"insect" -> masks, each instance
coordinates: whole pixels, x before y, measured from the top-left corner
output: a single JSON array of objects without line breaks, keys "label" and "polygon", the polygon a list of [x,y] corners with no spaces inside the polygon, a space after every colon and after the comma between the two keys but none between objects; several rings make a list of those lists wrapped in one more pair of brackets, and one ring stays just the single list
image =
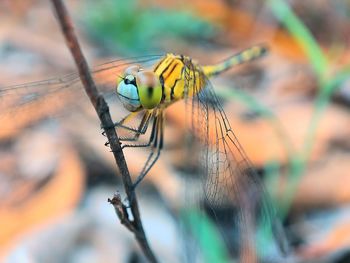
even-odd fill
[{"label": "insect", "polygon": [[[123,63],[116,61],[101,65],[92,72],[95,77],[110,70],[115,70],[119,72],[123,66],[125,72],[121,75],[115,73],[112,77],[117,79],[115,90],[124,107],[130,113],[115,124],[116,129],[122,129],[128,131],[130,135],[119,138],[123,143],[122,148],[143,147],[150,147],[151,151],[140,173],[134,182],[136,188],[159,158],[166,138],[164,134],[165,121],[164,116],[168,107],[179,100],[185,100],[191,123],[189,130],[200,141],[201,149],[200,154],[201,169],[197,172],[201,178],[203,195],[207,206],[217,221],[224,220],[224,224],[231,224],[238,222],[240,237],[241,254],[250,254],[250,244],[254,243],[251,236],[252,226],[257,217],[267,221],[271,224],[278,243],[283,247],[284,239],[283,234],[279,229],[275,230],[275,213],[264,187],[263,183],[255,171],[234,133],[221,104],[208,78],[218,75],[237,65],[262,57],[268,50],[263,46],[254,46],[232,56],[220,63],[206,66],[202,66],[187,56],[169,54],[161,56],[139,58],[128,63]],[[53,93],[64,89],[71,92],[78,85],[79,77],[77,73],[72,73],[61,78],[0,89],[0,96],[26,88],[36,89],[36,93],[28,100],[31,101],[46,94],[48,86]],[[235,206],[235,212],[230,210],[222,217],[217,212],[217,208]],[[147,142],[139,141],[140,136],[145,134],[150,128],[150,135]],[[136,118],[140,118],[139,124],[135,127],[127,125]],[[153,62],[153,66],[148,68],[141,66],[142,62]],[[230,234],[225,233],[224,238],[229,239]]]},{"label": "insect", "polygon": [[[167,107],[176,102],[183,99],[188,100],[191,98],[195,98],[194,104],[202,109],[197,108],[197,114],[202,115],[202,118],[207,118],[212,107],[215,114],[219,114],[217,119],[220,130],[218,130],[217,138],[221,138],[227,140],[222,136],[226,136],[234,142],[235,137],[231,138],[229,137],[232,132],[227,119],[212,88],[208,78],[219,74],[236,65],[253,60],[262,56],[266,53],[265,47],[259,46],[255,46],[229,58],[220,64],[201,67],[199,64],[188,57],[180,55],[168,54],[162,58],[155,65],[152,70],[145,70],[139,65],[133,65],[125,69],[123,76],[118,78],[117,94],[124,107],[131,113],[124,118],[119,122],[115,123],[115,127],[125,128],[135,133],[132,137],[125,138],[121,138],[122,141],[137,141],[140,135],[146,132],[150,122],[153,122],[151,135],[148,143],[144,144],[126,144],[122,147],[145,147],[150,146],[155,149],[150,155],[141,173],[134,183],[135,187],[137,186],[154,164],[159,157],[163,145],[164,137],[164,113]],[[141,112],[142,118],[139,127],[136,129],[126,126],[128,122]],[[248,159],[243,155],[243,150],[238,148],[239,144],[234,145],[241,154],[240,159],[243,161]],[[206,102],[208,98],[214,99],[211,103]],[[208,122],[208,118],[201,123],[203,125]],[[208,129],[203,133],[209,133]],[[209,135],[203,134],[205,138]]]}]

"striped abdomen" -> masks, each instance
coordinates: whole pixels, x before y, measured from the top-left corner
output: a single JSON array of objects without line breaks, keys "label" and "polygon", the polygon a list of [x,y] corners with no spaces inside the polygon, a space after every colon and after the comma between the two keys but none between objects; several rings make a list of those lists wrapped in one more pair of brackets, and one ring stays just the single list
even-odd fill
[{"label": "striped abdomen", "polygon": [[161,103],[168,104],[172,103],[178,100],[197,93],[205,86],[206,78],[217,75],[237,65],[262,57],[267,51],[266,47],[262,46],[254,46],[232,56],[220,63],[201,67],[195,62],[194,62],[188,57],[171,54],[168,54],[155,66],[154,71],[157,76],[159,76],[163,91]]},{"label": "striped abdomen", "polygon": [[265,55],[267,52],[267,48],[262,45],[258,45],[244,50],[228,58],[222,62],[213,65],[203,66],[202,69],[205,75],[208,77],[214,76],[219,74],[233,67],[243,63],[248,62],[261,57]]}]

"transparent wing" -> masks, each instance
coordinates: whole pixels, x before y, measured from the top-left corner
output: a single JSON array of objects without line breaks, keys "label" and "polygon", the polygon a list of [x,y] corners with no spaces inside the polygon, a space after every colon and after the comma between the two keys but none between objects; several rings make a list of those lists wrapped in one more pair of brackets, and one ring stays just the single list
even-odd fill
[{"label": "transparent wing", "polygon": [[[6,131],[12,132],[45,117],[62,116],[62,109],[66,112],[71,113],[84,102],[87,98],[81,85],[79,75],[76,71],[61,77],[18,85],[4,87],[0,87],[0,107],[1,135],[7,135]],[[117,60],[102,64],[94,68],[91,72],[100,91],[107,97],[113,95],[116,85],[117,77],[122,74],[126,66],[133,64],[140,64],[146,66],[159,58],[159,55],[154,55],[135,58]]]},{"label": "transparent wing", "polygon": [[[63,89],[72,87],[75,83],[79,81],[79,76],[78,72],[74,72],[60,77],[44,80],[16,85],[13,85],[4,87],[0,87],[0,96],[2,100],[6,97],[9,97],[18,94],[28,94],[30,95],[27,101],[33,100],[40,95],[44,95],[56,92]],[[111,61],[97,66],[91,72],[96,79],[98,84],[109,84],[113,81],[115,81],[117,76],[122,73],[121,71],[127,66],[133,64],[141,64],[149,62],[153,62],[161,57],[161,55],[152,55],[148,56],[138,57],[132,58],[128,58]]]},{"label": "transparent wing", "polygon": [[[199,71],[196,76],[205,87],[191,99],[192,109],[191,130],[202,146],[200,159],[201,167],[200,174],[204,195],[204,206],[209,215],[218,226],[221,231],[221,236],[230,250],[237,250],[241,262],[256,262],[258,257],[256,249],[256,238],[255,233],[258,225],[267,226],[277,239],[277,243],[285,250],[285,238],[276,218],[276,213],[262,181],[254,169],[233,131],[228,119],[218,98],[215,93],[209,80]],[[197,82],[193,81],[193,86]]]}]

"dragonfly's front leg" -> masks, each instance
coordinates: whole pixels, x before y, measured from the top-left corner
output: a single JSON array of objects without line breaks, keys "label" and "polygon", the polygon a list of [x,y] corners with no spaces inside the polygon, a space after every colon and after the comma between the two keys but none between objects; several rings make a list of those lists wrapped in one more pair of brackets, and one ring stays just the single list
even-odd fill
[{"label": "dragonfly's front leg", "polygon": [[[153,142],[155,137],[156,137],[157,125],[157,116],[153,121],[151,133],[149,139],[150,140],[146,143],[139,143],[129,144],[125,144],[122,146],[122,150],[123,148],[132,147],[149,147],[152,143]],[[136,138],[135,142],[137,140]],[[130,141],[132,140],[127,140]]]},{"label": "dragonfly's front leg", "polygon": [[[154,117],[154,113],[150,113],[149,111],[145,111],[142,117],[141,121],[139,125],[136,129],[132,127],[127,126],[124,124],[135,118],[137,113],[131,113],[129,114],[120,121],[115,123],[114,124],[113,129],[114,127],[117,129],[119,128],[127,130],[132,132],[133,134],[132,136],[126,137],[119,137],[120,141],[137,141],[140,135],[142,135],[146,133],[150,120]],[[106,142],[105,145],[108,146],[110,142]],[[104,135],[105,133],[106,132],[101,133]]]},{"label": "dragonfly's front leg", "polygon": [[136,114],[132,113],[130,114],[121,120],[121,121],[114,124],[117,129],[120,128],[133,132],[133,135],[128,137],[119,137],[120,141],[137,141],[140,135],[141,135],[145,134],[148,128],[150,120],[154,117],[154,113],[150,113],[149,111],[145,111],[145,112],[137,129],[130,127],[125,125],[126,122],[132,120]]}]

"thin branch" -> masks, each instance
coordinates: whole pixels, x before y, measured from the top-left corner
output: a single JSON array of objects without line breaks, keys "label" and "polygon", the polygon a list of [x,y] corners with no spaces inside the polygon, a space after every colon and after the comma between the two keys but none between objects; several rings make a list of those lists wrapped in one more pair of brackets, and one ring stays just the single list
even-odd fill
[{"label": "thin branch", "polygon": [[104,130],[108,139],[111,150],[121,174],[125,190],[133,217],[133,221],[130,221],[125,213],[125,206],[120,204],[120,197],[118,202],[117,196],[114,196],[111,202],[115,208],[118,216],[123,224],[126,225],[129,230],[133,232],[143,252],[150,262],[158,262],[149,245],[143,228],[138,207],[138,204],[133,185],[126,162],[125,158],[122,151],[119,139],[114,128],[114,125],[109,110],[108,106],[102,95],[98,91],[89,70],[89,68],[81,50],[78,40],[74,32],[72,21],[62,1],[63,0],[51,0],[59,23],[67,44],[73,57],[79,72],[79,75],[85,90],[98,115],[103,127],[113,127]]}]

